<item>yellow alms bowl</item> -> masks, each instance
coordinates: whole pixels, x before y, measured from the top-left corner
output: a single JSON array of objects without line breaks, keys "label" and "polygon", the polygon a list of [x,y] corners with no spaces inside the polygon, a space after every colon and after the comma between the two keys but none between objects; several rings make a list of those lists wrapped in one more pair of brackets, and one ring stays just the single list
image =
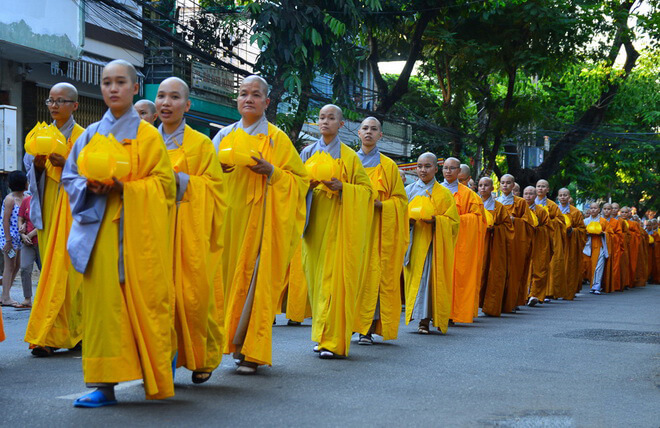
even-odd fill
[{"label": "yellow alms bowl", "polygon": [[569,215],[565,214],[564,213],[565,225],[566,223],[566,228],[570,228],[572,225],[572,223]]},{"label": "yellow alms bowl", "polygon": [[432,218],[434,210],[433,211],[433,206],[429,198],[422,196],[417,195],[411,202],[408,207],[408,213],[410,218],[416,220],[429,220]]},{"label": "yellow alms bowl", "polygon": [[588,233],[597,235],[602,234],[603,230],[601,225],[599,221],[594,221],[590,223],[589,223],[586,228]]}]

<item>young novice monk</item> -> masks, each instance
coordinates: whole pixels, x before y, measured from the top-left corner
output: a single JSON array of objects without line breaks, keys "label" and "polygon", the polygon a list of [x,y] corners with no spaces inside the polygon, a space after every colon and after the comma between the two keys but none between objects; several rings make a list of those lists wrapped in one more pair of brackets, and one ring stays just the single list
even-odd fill
[{"label": "young novice monk", "polygon": [[531,261],[532,242],[534,234],[534,225],[531,212],[525,200],[513,194],[513,189],[516,184],[513,175],[505,174],[500,179],[500,188],[501,194],[497,199],[506,209],[512,220],[514,229],[514,236],[509,257],[508,272],[502,311],[506,313],[516,311],[517,306],[526,304],[529,284],[529,272]]},{"label": "young novice monk", "polygon": [[493,224],[489,226],[485,236],[484,264],[480,294],[480,306],[485,314],[491,316],[500,316],[503,306],[503,300],[506,290],[508,273],[510,264],[514,234],[513,223],[507,209],[499,202],[494,199],[492,193],[494,189],[492,179],[488,177],[483,177],[479,180],[478,189],[484,205],[484,209],[490,212],[493,218]]},{"label": "young novice monk", "polygon": [[[98,388],[73,402],[76,407],[98,407],[117,403],[114,394],[114,384],[143,378],[146,398],[159,399],[174,395],[172,368],[174,345],[172,338],[174,289],[172,279],[172,262],[169,230],[176,189],[171,163],[161,136],[153,126],[141,120],[131,103],[138,90],[136,70],[127,61],[115,60],[106,65],[102,74],[101,91],[108,108],[100,122],[90,125],[74,146],[62,173],[62,181],[70,199],[73,222],[68,242],[68,249],[74,268],[82,274],[83,354],[83,374],[88,387]],[[121,182],[114,178],[112,185],[90,180],[79,174],[77,162],[81,151],[97,133],[106,136],[112,134],[128,152],[130,161],[130,174]]]},{"label": "young novice monk", "polygon": [[368,117],[361,123],[358,133],[362,143],[361,149],[357,153],[371,181],[375,194],[373,220],[368,239],[367,258],[363,266],[365,270],[358,296],[355,329],[360,335],[358,344],[369,345],[373,343],[372,333],[380,335],[386,340],[392,340],[397,338],[401,309],[400,279],[404,257],[409,238],[407,208],[407,198],[402,180],[396,163],[379,151],[377,143],[382,136],[381,124],[376,118]]},{"label": "young novice monk", "polygon": [[[36,155],[28,172],[28,177],[32,194],[30,218],[37,231],[42,267],[33,307],[26,330],[25,341],[30,344],[32,354],[39,357],[47,357],[60,348],[74,348],[82,338],[82,323],[80,286],[82,279],[81,275],[73,269],[66,247],[72,220],[71,210],[67,193],[61,189],[60,180],[66,157],[52,153],[49,157]],[[47,102],[51,116],[66,142],[69,150],[85,130],[74,121],[73,113],[78,107],[78,94],[76,88],[68,83],[58,83],[51,88]],[[30,163],[31,156],[26,154],[25,162]]]},{"label": "young novice monk", "polygon": [[183,366],[193,371],[192,378],[193,383],[203,383],[209,379],[213,370],[220,364],[223,349],[224,315],[223,287],[221,266],[223,222],[225,207],[222,178],[223,173],[211,140],[188,126],[182,115],[190,109],[189,89],[185,81],[171,76],[160,84],[156,98],[156,106],[162,122],[158,130],[163,137],[174,169],[177,186],[177,205],[174,230],[174,278],[176,309],[175,325],[178,343],[178,366]]},{"label": "young novice monk", "polygon": [[312,340],[318,343],[319,357],[325,359],[347,356],[354,325],[359,286],[363,281],[363,267],[368,236],[374,211],[374,197],[371,183],[356,153],[339,140],[338,133],[344,122],[341,109],[334,105],[326,105],[320,110],[318,123],[322,136],[319,140],[302,151],[301,156],[304,163],[318,152],[327,152],[338,166],[337,175],[332,180],[319,182],[312,181],[306,229],[303,236],[302,259],[307,278],[312,308]]},{"label": "young novice monk", "polygon": [[258,365],[272,365],[272,323],[278,309],[277,304],[285,286],[287,269],[304,227],[304,200],[308,185],[305,168],[288,136],[266,120],[265,112],[269,104],[267,81],[254,75],[245,78],[239,88],[237,103],[241,120],[221,130],[212,141],[221,150],[237,147],[241,142],[251,146],[259,154],[252,155],[253,164],[245,166],[222,165],[227,196],[227,210],[224,220],[225,229],[222,261],[225,296],[225,324],[226,330],[225,353],[231,352],[238,361],[237,373],[248,375],[256,373]]},{"label": "young novice monk", "polygon": [[410,218],[410,242],[404,261],[405,294],[406,304],[406,324],[415,319],[419,320],[418,333],[428,335],[431,321],[442,333],[446,333],[451,312],[454,269],[454,253],[460,221],[455,202],[449,190],[438,183],[435,178],[438,168],[438,161],[435,155],[427,152],[418,157],[417,170],[418,180],[406,187],[409,204],[416,196],[430,198],[433,208],[433,214],[430,220],[416,221]]},{"label": "young novice monk", "polygon": [[[591,286],[590,293],[595,294],[602,294],[602,280],[606,265],[606,260],[609,256],[609,251],[606,238],[606,232],[609,228],[608,221],[599,216],[600,210],[599,204],[594,202],[590,204],[589,217],[584,221],[587,232],[587,240],[583,252],[585,256],[589,257],[588,276]],[[600,224],[601,233],[593,233],[589,232],[588,224],[595,222]]]}]

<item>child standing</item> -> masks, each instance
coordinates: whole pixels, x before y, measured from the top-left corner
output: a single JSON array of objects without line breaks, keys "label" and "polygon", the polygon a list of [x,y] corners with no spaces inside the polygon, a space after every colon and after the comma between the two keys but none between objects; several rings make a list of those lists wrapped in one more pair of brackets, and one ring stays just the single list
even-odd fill
[{"label": "child standing", "polygon": [[11,287],[20,267],[20,255],[22,244],[18,226],[18,213],[22,202],[24,198],[24,192],[27,187],[27,179],[25,173],[17,170],[10,173],[8,178],[8,182],[11,193],[4,199],[0,213],[2,220],[2,226],[0,229],[0,245],[2,249],[4,260],[4,268],[2,282],[3,287],[2,294],[2,306],[10,306],[18,308],[27,308],[31,307],[31,287],[28,294],[24,293],[25,302],[21,303],[11,299],[10,294]]}]

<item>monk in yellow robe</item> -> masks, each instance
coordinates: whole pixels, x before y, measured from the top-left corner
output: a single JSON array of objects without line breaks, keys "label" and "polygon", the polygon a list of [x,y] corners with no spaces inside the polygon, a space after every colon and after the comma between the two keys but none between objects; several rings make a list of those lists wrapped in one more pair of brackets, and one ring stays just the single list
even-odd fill
[{"label": "monk in yellow robe", "polygon": [[305,195],[308,188],[305,167],[288,136],[281,130],[266,120],[265,112],[270,102],[268,95],[268,83],[261,77],[253,75],[245,78],[239,88],[237,104],[241,120],[223,129],[212,139],[220,155],[227,192],[227,205],[222,262],[225,297],[225,326],[226,330],[225,353],[233,353],[238,364],[237,373],[246,375],[255,374],[259,365],[272,365],[272,325],[286,282],[287,270],[300,239],[305,219]]},{"label": "monk in yellow robe", "polygon": [[368,248],[368,237],[374,212],[374,193],[371,182],[356,153],[340,141],[338,134],[343,124],[343,114],[339,107],[329,104],[320,109],[318,122],[322,137],[302,151],[301,158],[310,166],[321,153],[329,155],[334,171],[332,179],[319,182],[312,178],[306,230],[303,236],[302,259],[307,278],[312,308],[312,340],[318,343],[319,358],[328,359],[348,356],[352,333],[355,326],[356,306],[360,284],[364,281],[363,263],[367,261],[365,254]]},{"label": "monk in yellow robe", "polygon": [[[50,227],[52,219],[56,214],[59,206],[57,202],[61,187],[60,183],[62,168],[66,161],[66,157],[55,153],[47,156],[41,155],[36,157],[26,153],[23,160],[28,177],[29,187],[32,194],[30,218],[38,232],[38,242],[41,261],[45,260],[45,252],[50,234]],[[46,103],[54,125],[57,127],[70,149],[75,141],[85,129],[76,123],[73,114],[79,107],[77,89],[69,83],[63,82],[53,85]]]},{"label": "monk in yellow robe", "polygon": [[418,157],[417,170],[418,180],[406,187],[409,204],[418,198],[430,198],[432,210],[431,218],[410,219],[410,242],[404,261],[405,299],[406,303],[406,324],[413,320],[419,320],[418,333],[429,334],[430,322],[443,333],[447,332],[452,307],[454,266],[454,253],[459,230],[460,220],[454,199],[449,190],[436,181],[435,176],[438,171],[438,159],[434,154],[426,152]]},{"label": "monk in yellow robe", "polygon": [[220,363],[224,346],[224,285],[222,279],[221,261],[223,240],[223,219],[226,208],[221,166],[211,140],[205,135],[190,128],[183,117],[190,108],[189,89],[186,83],[179,78],[171,77],[160,83],[156,97],[156,107],[162,122],[158,129],[166,145],[177,183],[176,210],[174,218],[173,267],[176,311],[175,324],[178,346],[177,367],[183,366],[192,371],[192,383],[203,383],[209,379],[212,372]]},{"label": "monk in yellow robe", "polygon": [[[607,260],[611,255],[606,236],[607,231],[610,229],[610,225],[604,218],[599,215],[601,211],[599,204],[594,202],[590,204],[589,215],[584,221],[587,233],[587,240],[583,252],[584,256],[588,258],[589,262],[588,271],[588,276],[590,284],[590,293],[600,295],[603,291],[603,277],[606,270]],[[592,223],[597,223],[598,226],[588,226]]]},{"label": "monk in yellow robe", "polygon": [[[138,93],[137,72],[131,64],[122,60],[115,60],[106,65],[102,73],[101,92],[109,109],[100,121],[91,125],[75,143],[62,174],[62,182],[69,196],[73,219],[67,247],[74,268],[82,274],[83,354],[83,370],[86,386],[98,389],[74,401],[75,407],[98,407],[115,404],[114,384],[143,378],[146,397],[151,400],[174,396],[172,358],[174,354],[173,331],[174,288],[172,278],[172,261],[169,230],[176,189],[171,163],[161,136],[153,126],[141,120],[132,106],[133,96]],[[96,134],[108,136],[112,134],[125,150],[130,163],[130,173],[120,182],[114,176],[111,184],[88,179],[80,175],[77,163],[82,150]]]},{"label": "monk in yellow robe", "polygon": [[367,243],[366,259],[363,264],[364,270],[358,296],[354,330],[359,333],[358,345],[373,345],[373,333],[382,336],[384,340],[392,340],[397,338],[401,315],[401,304],[400,281],[404,258],[409,239],[407,204],[407,195],[396,163],[378,150],[377,142],[382,136],[381,124],[376,118],[368,117],[362,122],[358,131],[362,144],[357,154],[371,181],[375,194],[373,217]]},{"label": "monk in yellow robe", "polygon": [[452,322],[467,323],[472,323],[478,312],[478,301],[484,258],[484,238],[486,231],[486,221],[483,203],[478,195],[469,188],[458,182],[458,175],[460,171],[460,162],[455,158],[448,158],[444,163],[442,171],[445,179],[442,183],[453,195],[460,218],[459,233],[456,244],[454,262],[454,280],[451,318]]},{"label": "monk in yellow robe", "polygon": [[505,173],[500,179],[500,188],[501,194],[497,199],[505,208],[513,223],[514,235],[511,245],[511,251],[508,256],[507,283],[503,300],[502,312],[508,313],[515,312],[518,306],[527,304],[529,288],[529,275],[532,253],[532,245],[534,234],[534,224],[531,211],[525,200],[513,194],[513,189],[516,185],[514,176]]},{"label": "monk in yellow robe", "polygon": [[563,293],[562,291],[566,284],[565,271],[566,226],[564,218],[555,202],[547,198],[550,189],[548,181],[542,179],[536,183],[537,197],[534,204],[543,206],[547,209],[549,216],[549,225],[551,236],[551,258],[549,267],[547,296],[543,301],[548,302],[553,298],[559,298]]},{"label": "monk in yellow robe", "polygon": [[[42,267],[33,307],[26,330],[25,341],[30,344],[32,354],[38,357],[47,357],[60,348],[74,348],[82,340],[82,319],[80,286],[83,278],[73,267],[66,249],[67,241],[73,219],[67,193],[61,189],[61,176],[66,157],[56,154],[47,156],[36,156],[28,170],[28,178],[32,194],[31,205],[31,220],[38,230],[38,240],[42,263]],[[75,87],[68,83],[58,83],[51,88],[47,102],[50,113],[70,150],[84,129],[75,122],[72,113],[78,109],[78,93]],[[25,154],[26,167],[30,162],[31,155]]]},{"label": "monk in yellow robe", "polygon": [[586,229],[582,213],[577,208],[570,204],[570,192],[567,188],[563,188],[558,191],[559,208],[562,215],[567,216],[570,223],[566,229],[565,266],[565,287],[563,287],[561,297],[566,300],[573,300],[575,296],[581,288],[583,279],[581,270],[583,259],[582,260],[583,250],[587,240]]},{"label": "monk in yellow robe", "polygon": [[549,266],[551,258],[551,252],[552,232],[548,210],[543,205],[536,205],[537,192],[536,188],[532,186],[527,186],[523,192],[523,196],[529,208],[534,213],[532,217],[535,229],[532,245],[532,260],[529,274],[530,282],[527,305],[531,307],[535,306],[539,303],[543,302],[547,294],[548,286]]},{"label": "monk in yellow robe", "polygon": [[514,235],[514,228],[512,220],[507,209],[493,197],[493,180],[488,177],[483,177],[479,180],[478,187],[479,193],[484,204],[484,208],[492,217],[492,221],[488,221],[488,226],[485,238],[485,252],[480,295],[480,305],[483,313],[489,316],[500,316],[504,303],[504,297],[508,283],[507,280],[510,269]]}]

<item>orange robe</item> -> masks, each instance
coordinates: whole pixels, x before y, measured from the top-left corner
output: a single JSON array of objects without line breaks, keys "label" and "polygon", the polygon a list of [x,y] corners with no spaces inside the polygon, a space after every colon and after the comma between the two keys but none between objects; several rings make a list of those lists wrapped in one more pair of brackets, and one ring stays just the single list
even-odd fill
[{"label": "orange robe", "polygon": [[648,254],[647,250],[648,246],[648,235],[639,223],[633,221],[635,229],[636,229],[639,237],[638,252],[636,272],[635,279],[633,285],[636,287],[640,287],[645,286],[648,272],[647,269]]},{"label": "orange robe", "polygon": [[495,209],[490,211],[494,219],[493,226],[488,228],[485,235],[484,252],[484,260],[480,296],[480,306],[485,314],[493,316],[500,316],[503,306],[503,299],[505,294],[514,238],[514,226],[507,209],[499,202],[495,201]]},{"label": "orange robe", "polygon": [[614,218],[609,219],[610,226],[609,239],[608,243],[612,246],[607,248],[610,253],[610,257],[608,261],[608,266],[605,284],[608,292],[613,291],[622,291],[623,289],[621,283],[621,265],[623,234],[621,227],[621,220]]},{"label": "orange robe", "polygon": [[552,239],[549,214],[546,208],[539,205],[535,205],[534,212],[538,222],[535,230],[532,247],[532,260],[530,272],[530,283],[529,297],[535,297],[542,301],[546,298],[547,292],[549,268],[551,257],[551,241]]},{"label": "orange robe", "polygon": [[637,273],[637,263],[639,256],[639,243],[642,238],[641,237],[639,231],[639,225],[635,222],[631,220],[626,220],[626,223],[628,223],[628,229],[630,232],[630,258],[628,266],[629,278],[630,283],[630,287],[636,287]]},{"label": "orange robe", "polygon": [[465,323],[472,323],[477,314],[478,298],[481,281],[484,247],[484,238],[486,227],[486,220],[482,200],[478,195],[467,187],[459,183],[457,192],[453,194],[460,220],[459,230],[455,248],[453,290],[451,318],[454,322]]},{"label": "orange robe", "polygon": [[547,199],[547,208],[549,216],[549,225],[551,236],[551,258],[549,267],[548,284],[548,296],[555,298],[561,297],[565,294],[563,290],[566,286],[565,263],[566,233],[565,220],[557,204],[549,199]]},{"label": "orange robe", "polygon": [[511,252],[509,256],[509,260],[507,280],[503,302],[502,312],[508,313],[514,312],[517,305],[526,305],[529,288],[529,275],[532,257],[532,242],[534,234],[534,224],[531,211],[523,198],[514,196],[514,202],[510,205],[504,205],[512,219],[514,230],[514,236],[511,246]]},{"label": "orange robe", "polygon": [[620,274],[621,290],[631,286],[630,269],[630,256],[631,234],[627,221],[621,220],[620,225],[621,232],[620,237]]},{"label": "orange robe", "polygon": [[573,300],[576,293],[581,289],[583,278],[581,270],[582,266],[582,253],[587,239],[586,230],[582,213],[574,206],[570,206],[569,216],[571,221],[570,234],[567,230],[567,237],[565,253],[565,269],[566,285],[563,295],[559,296],[569,300]]},{"label": "orange robe", "polygon": [[653,235],[654,240],[653,249],[653,269],[652,276],[654,284],[660,284],[660,229],[657,229]]},{"label": "orange robe", "polygon": [[[603,251],[603,241],[607,246],[608,242],[602,240],[606,239],[606,233],[610,228],[610,224],[602,216],[599,220],[603,233],[598,235],[592,234],[586,234],[591,237],[591,256],[585,256],[588,262],[587,267],[587,272],[590,288],[593,288],[594,282],[594,274],[600,256],[600,252]],[[609,259],[605,265],[603,275],[601,278],[601,290],[604,290],[604,277],[609,263]],[[611,256],[611,251],[608,245],[608,260]]]}]

